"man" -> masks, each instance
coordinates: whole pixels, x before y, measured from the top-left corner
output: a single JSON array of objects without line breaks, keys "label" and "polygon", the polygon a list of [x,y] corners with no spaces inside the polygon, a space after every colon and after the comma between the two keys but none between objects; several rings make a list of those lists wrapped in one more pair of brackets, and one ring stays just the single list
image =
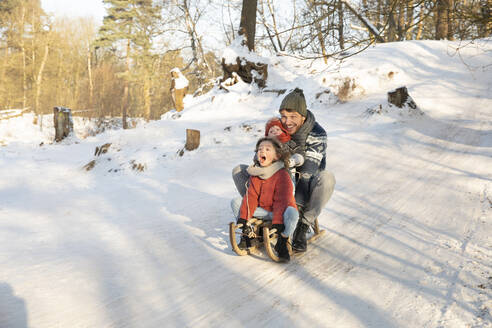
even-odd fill
[{"label": "man", "polygon": [[[294,234],[292,247],[295,251],[305,252],[307,248],[307,233],[332,195],[336,181],[333,174],[325,170],[327,139],[325,130],[317,123],[313,114],[307,109],[305,97],[301,89],[296,88],[283,99],[279,109],[282,125],[291,136],[291,140],[287,144],[292,153],[301,154],[304,158],[304,164],[296,169],[296,184],[295,197],[300,216],[299,222]],[[249,175],[246,171],[247,165],[239,165],[233,169],[233,179],[240,194],[244,196]]]}]

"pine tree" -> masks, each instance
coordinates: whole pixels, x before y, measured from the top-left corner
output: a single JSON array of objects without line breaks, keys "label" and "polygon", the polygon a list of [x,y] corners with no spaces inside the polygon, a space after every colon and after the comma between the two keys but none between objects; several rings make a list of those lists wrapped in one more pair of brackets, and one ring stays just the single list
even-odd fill
[{"label": "pine tree", "polygon": [[[150,97],[150,91],[152,84],[151,76],[152,68],[152,56],[151,52],[153,40],[158,31],[158,24],[160,20],[161,5],[155,3],[151,0],[103,0],[104,4],[108,5],[107,9],[108,15],[104,18],[103,23],[99,31],[99,36],[95,44],[96,47],[112,48],[123,52],[125,59],[125,71],[120,75],[124,82],[124,90],[123,101],[121,106],[123,123],[123,128],[127,129],[127,112],[130,105],[129,97],[131,89],[135,88],[140,89],[143,95],[144,104],[135,106],[144,108],[144,116],[149,119],[151,106]],[[143,87],[137,88],[138,84]]]}]

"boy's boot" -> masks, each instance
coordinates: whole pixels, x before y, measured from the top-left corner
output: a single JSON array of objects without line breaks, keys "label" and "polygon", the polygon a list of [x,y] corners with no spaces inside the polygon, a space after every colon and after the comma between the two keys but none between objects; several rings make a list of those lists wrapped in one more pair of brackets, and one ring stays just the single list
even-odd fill
[{"label": "boy's boot", "polygon": [[237,246],[241,249],[246,249],[250,247],[251,247],[251,240],[252,239],[247,236],[252,232],[252,230],[251,226],[247,224],[247,220],[241,219],[242,218],[238,219],[237,224],[242,224],[242,233],[241,237],[240,242]]},{"label": "boy's boot", "polygon": [[300,221],[294,233],[293,241],[293,245],[292,246],[295,251],[300,252],[305,252],[307,249],[307,240],[306,236],[308,231],[309,231],[309,225],[305,224]]},{"label": "boy's boot", "polygon": [[279,234],[277,238],[277,242],[275,246],[275,250],[281,262],[289,262],[290,260],[290,255],[287,248],[287,244],[288,238],[284,237],[280,234]]}]

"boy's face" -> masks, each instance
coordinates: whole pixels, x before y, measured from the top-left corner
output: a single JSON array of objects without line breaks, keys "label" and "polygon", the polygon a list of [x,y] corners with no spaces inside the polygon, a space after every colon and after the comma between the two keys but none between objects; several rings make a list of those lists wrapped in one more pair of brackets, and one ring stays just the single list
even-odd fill
[{"label": "boy's face", "polygon": [[290,112],[284,109],[283,108],[280,112],[281,116],[281,122],[283,126],[287,131],[289,135],[294,135],[303,124],[306,118],[296,112]]},{"label": "boy's face", "polygon": [[259,162],[261,167],[265,167],[270,165],[275,161],[279,159],[274,146],[271,141],[262,141],[258,147],[257,152],[257,158]]},{"label": "boy's face", "polygon": [[269,129],[268,134],[269,137],[276,137],[282,134],[282,131],[280,127],[275,125]]}]

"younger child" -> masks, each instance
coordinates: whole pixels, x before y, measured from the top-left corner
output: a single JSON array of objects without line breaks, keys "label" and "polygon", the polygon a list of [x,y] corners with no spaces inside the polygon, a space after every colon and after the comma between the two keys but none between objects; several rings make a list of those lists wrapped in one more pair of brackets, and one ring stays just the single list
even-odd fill
[{"label": "younger child", "polygon": [[295,153],[294,154],[292,150],[296,148],[294,141],[291,141],[291,137],[283,126],[279,118],[273,117],[266,123],[265,130],[265,136],[268,137],[275,138],[281,142],[284,148],[289,150],[290,154],[289,164],[287,168],[291,170],[291,173],[294,177],[295,173],[295,167],[302,166],[304,163],[304,158],[301,154]]},{"label": "younger child", "polygon": [[265,128],[265,137],[274,137],[276,138],[283,144],[287,143],[291,138],[287,131],[283,126],[279,118],[275,117],[274,117],[267,121]]},{"label": "younger child", "polygon": [[244,248],[248,247],[250,241],[247,235],[251,232],[251,228],[248,224],[248,220],[254,216],[273,220],[272,223],[276,227],[279,232],[278,240],[275,248],[280,259],[284,261],[289,261],[290,257],[286,246],[288,238],[292,236],[297,224],[299,217],[293,191],[293,183],[287,170],[288,164],[289,152],[283,151],[282,144],[275,138],[264,137],[259,140],[256,145],[256,153],[254,164],[248,167],[247,171],[250,175],[245,196],[241,199],[234,199],[231,204],[238,223],[243,225],[243,234],[239,247]]}]

